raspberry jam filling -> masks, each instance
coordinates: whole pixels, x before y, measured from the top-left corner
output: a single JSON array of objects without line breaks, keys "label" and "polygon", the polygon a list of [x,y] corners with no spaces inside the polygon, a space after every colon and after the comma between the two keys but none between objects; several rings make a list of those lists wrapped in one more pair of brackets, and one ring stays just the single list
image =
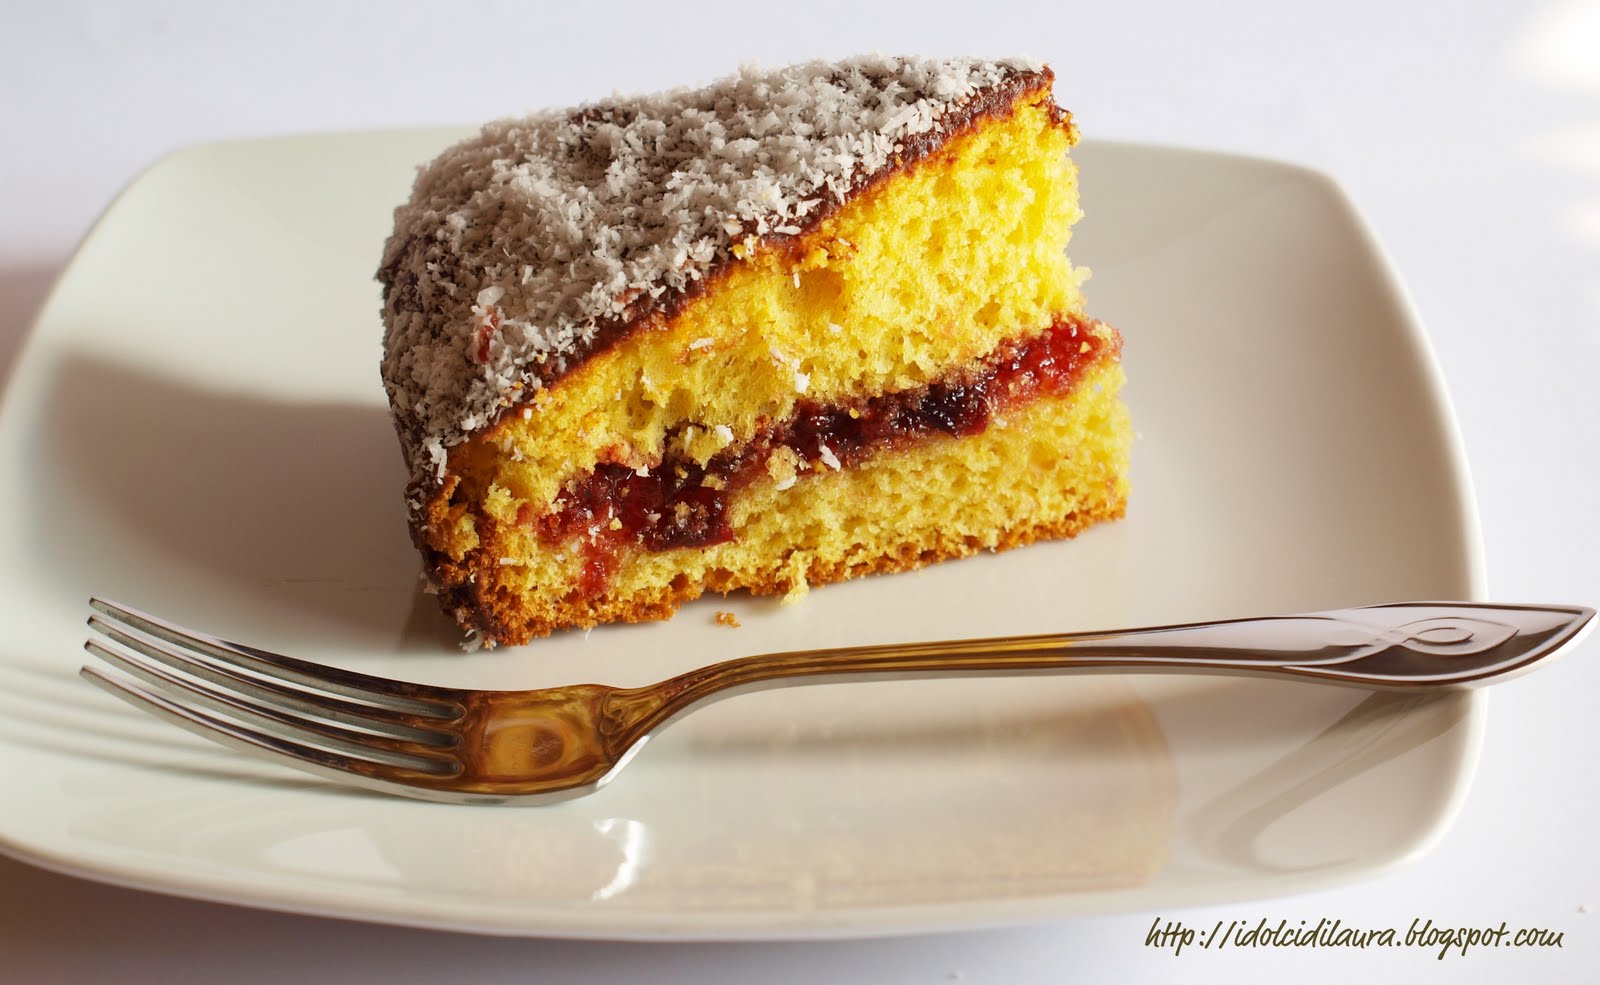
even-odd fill
[{"label": "raspberry jam filling", "polygon": [[581,591],[599,593],[615,569],[618,551],[629,544],[653,551],[715,545],[735,538],[727,517],[731,496],[763,471],[770,456],[780,448],[788,447],[814,471],[849,468],[879,450],[896,449],[935,435],[970,436],[984,432],[995,415],[1044,395],[1064,396],[1107,346],[1119,344],[1114,334],[1106,339],[1089,331],[1089,323],[1068,317],[1028,341],[1004,344],[976,367],[926,386],[843,405],[800,404],[793,419],[765,429],[743,448],[718,455],[705,464],[670,460],[642,475],[623,465],[601,464],[587,477],[569,484],[545,516],[522,518],[535,526],[542,542],[551,547],[576,540],[585,557]]}]

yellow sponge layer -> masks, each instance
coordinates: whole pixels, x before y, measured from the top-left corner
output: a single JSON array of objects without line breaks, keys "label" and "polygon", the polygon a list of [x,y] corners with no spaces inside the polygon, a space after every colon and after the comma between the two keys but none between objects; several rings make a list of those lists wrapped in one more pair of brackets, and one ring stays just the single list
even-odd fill
[{"label": "yellow sponge layer", "polygon": [[[1048,93],[1033,93],[1009,117],[955,139],[924,160],[850,200],[786,250],[755,250],[664,325],[646,326],[536,395],[526,420],[514,413],[493,432],[453,451],[448,470],[464,477],[463,495],[478,499],[497,486],[540,509],[553,500],[563,483],[603,462],[653,467],[667,454],[669,434],[677,432],[678,450],[701,464],[726,446],[747,442],[762,424],[788,419],[801,399],[827,404],[926,383],[993,350],[1003,340],[1024,338],[1043,330],[1061,313],[1081,313],[1080,276],[1064,253],[1078,213],[1076,174],[1067,156],[1073,132],[1051,116]],[[472,453],[471,444],[495,446],[487,455]]]},{"label": "yellow sponge layer", "polygon": [[1075,534],[1093,523],[1121,516],[1125,508],[1131,427],[1118,391],[1124,377],[1120,363],[1108,358],[1090,367],[1072,394],[1032,401],[970,438],[931,437],[907,450],[883,452],[842,471],[808,471],[787,488],[773,476],[758,477],[734,499],[729,517],[736,539],[701,549],[626,550],[605,594],[595,598],[568,597],[562,587],[582,582],[584,558],[581,551],[545,548],[529,525],[517,523],[516,508],[508,497],[494,496],[480,522],[486,551],[495,557],[477,569],[480,600],[495,616],[497,637],[514,640],[545,634],[554,628],[666,617],[681,602],[709,591],[747,589],[758,594],[797,593],[809,585],[876,572],[902,570],[941,560]]}]

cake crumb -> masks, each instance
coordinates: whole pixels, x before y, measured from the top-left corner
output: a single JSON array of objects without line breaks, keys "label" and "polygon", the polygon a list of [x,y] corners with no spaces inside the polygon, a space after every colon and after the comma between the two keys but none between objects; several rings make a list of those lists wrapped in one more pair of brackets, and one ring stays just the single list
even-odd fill
[{"label": "cake crumb", "polygon": [[810,588],[807,577],[809,564],[803,552],[793,552],[784,565],[779,580],[791,579],[789,586],[780,602],[786,606],[797,604],[809,594]]},{"label": "cake crumb", "polygon": [[715,614],[715,622],[720,625],[726,626],[732,628],[740,628],[742,624],[733,612],[724,610],[718,610]]},{"label": "cake crumb", "polygon": [[769,477],[776,480],[776,490],[782,491],[792,487],[797,481],[799,468],[803,464],[794,450],[787,446],[780,446],[769,458],[766,465],[766,471]]}]

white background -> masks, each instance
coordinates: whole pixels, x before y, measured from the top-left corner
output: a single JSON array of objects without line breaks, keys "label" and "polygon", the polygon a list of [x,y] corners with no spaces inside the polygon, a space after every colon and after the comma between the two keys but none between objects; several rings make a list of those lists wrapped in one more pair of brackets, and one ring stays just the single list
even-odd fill
[{"label": "white background", "polygon": [[[1036,55],[1057,69],[1057,93],[1086,136],[1200,146],[1290,159],[1334,174],[1375,226],[1428,327],[1458,411],[1478,494],[1492,591],[1497,600],[1600,603],[1600,467],[1600,6],[1597,2],[1337,2],[958,4],[930,1],[901,9],[858,2],[549,4],[336,3],[8,3],[0,4],[0,367],[5,366],[74,244],[117,190],[162,154],[186,144],[228,137],[475,121],[609,94],[707,80],[749,60],[772,63],[867,50]],[[1346,926],[1497,925],[1548,927],[1565,935],[1559,951],[1485,950],[1437,960],[1431,952],[1163,951],[1143,945],[1155,913],[940,936],[811,944],[645,945],[492,939],[327,921],[183,901],[84,883],[0,858],[0,982],[60,982],[784,982],[1351,981],[1594,981],[1600,974],[1600,785],[1594,779],[1600,640],[1561,664],[1496,691],[1479,775],[1460,819],[1431,856],[1376,881],[1316,895],[1160,915],[1207,928],[1219,920],[1340,918]]]}]

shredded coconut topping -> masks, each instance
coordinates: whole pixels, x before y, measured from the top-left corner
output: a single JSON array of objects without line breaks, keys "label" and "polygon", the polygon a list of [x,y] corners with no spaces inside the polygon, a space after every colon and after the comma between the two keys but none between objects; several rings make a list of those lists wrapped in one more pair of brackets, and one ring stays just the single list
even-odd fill
[{"label": "shredded coconut topping", "polygon": [[721,265],[765,241],[797,234],[876,175],[897,165],[913,137],[937,133],[985,93],[1047,71],[1034,62],[865,56],[842,62],[810,62],[771,71],[751,67],[704,88],[628,97],[491,124],[420,171],[410,201],[398,209],[379,275],[386,289],[384,379],[416,485],[443,477],[447,450],[580,362],[610,330],[635,322],[683,298]]}]

